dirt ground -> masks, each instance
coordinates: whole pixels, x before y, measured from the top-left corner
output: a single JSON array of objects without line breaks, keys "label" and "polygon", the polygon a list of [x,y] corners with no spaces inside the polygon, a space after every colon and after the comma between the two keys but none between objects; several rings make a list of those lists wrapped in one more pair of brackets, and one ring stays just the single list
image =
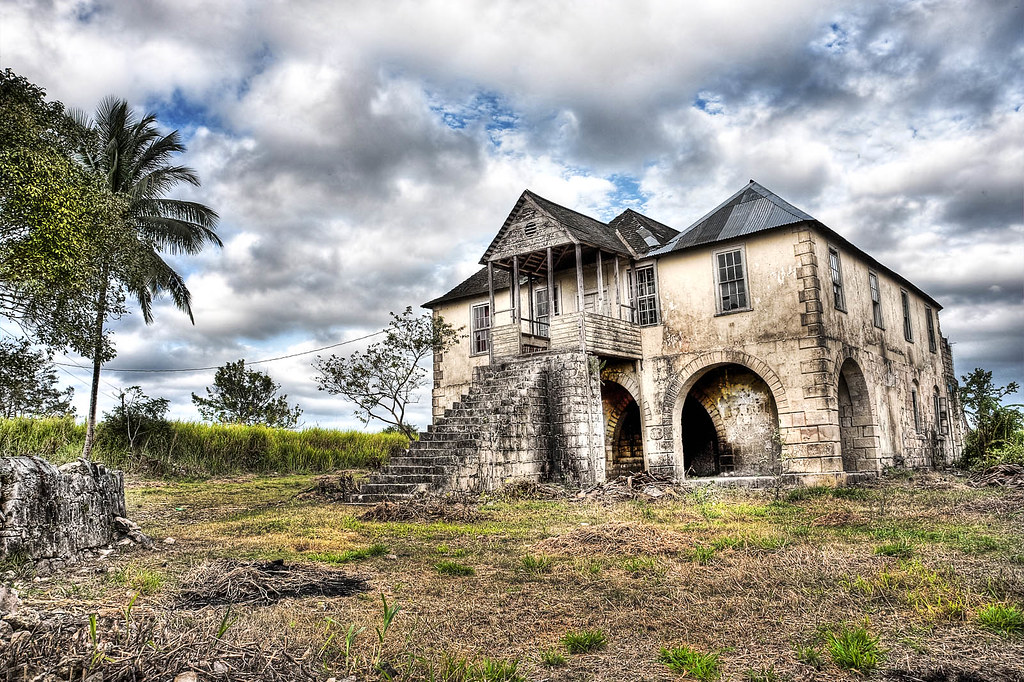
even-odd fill
[{"label": "dirt ground", "polygon": [[[642,493],[581,497],[528,487],[488,498],[373,509],[332,502],[310,476],[239,478],[198,483],[128,482],[129,515],[156,541],[152,551],[129,545],[58,575],[39,577],[27,566],[0,566],[3,584],[14,587],[22,601],[20,631],[0,635],[0,679],[81,680],[190,680],[278,680],[671,680],[683,678],[660,661],[663,648],[682,647],[718,657],[717,674],[724,680],[833,680],[870,678],[912,681],[1024,680],[1024,634],[993,630],[979,615],[994,604],[1024,610],[1024,489],[973,488],[954,475],[893,476],[856,488],[752,491],[670,487],[656,499]],[[842,668],[829,649],[830,634],[862,628],[881,655],[875,670]],[[566,634],[600,630],[605,644],[589,652],[571,653]]]}]

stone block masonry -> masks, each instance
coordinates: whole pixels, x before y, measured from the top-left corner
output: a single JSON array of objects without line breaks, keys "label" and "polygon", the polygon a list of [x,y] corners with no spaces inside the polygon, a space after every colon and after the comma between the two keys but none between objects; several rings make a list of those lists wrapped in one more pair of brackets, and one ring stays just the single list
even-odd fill
[{"label": "stone block masonry", "polygon": [[385,469],[374,474],[351,498],[352,502],[367,503],[411,497],[422,492],[482,492],[494,490],[509,480],[557,481],[569,485],[585,485],[604,480],[603,418],[599,374],[583,352],[549,352],[508,359],[476,368],[471,388],[402,454],[393,458]]},{"label": "stone block masonry", "polygon": [[123,472],[109,470],[100,464],[78,461],[57,467],[38,457],[0,458],[0,557],[41,560],[73,560],[82,551],[108,544],[118,538],[116,518],[126,516]]}]

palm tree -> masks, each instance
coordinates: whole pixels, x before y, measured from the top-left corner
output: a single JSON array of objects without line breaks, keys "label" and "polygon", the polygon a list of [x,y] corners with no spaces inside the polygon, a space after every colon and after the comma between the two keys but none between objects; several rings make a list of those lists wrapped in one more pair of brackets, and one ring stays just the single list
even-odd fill
[{"label": "palm tree", "polygon": [[177,131],[161,136],[153,113],[138,117],[124,100],[108,97],[100,102],[94,120],[88,120],[80,113],[76,115],[90,133],[80,149],[81,161],[119,205],[116,224],[107,225],[96,290],[92,351],[93,369],[87,431],[83,457],[88,459],[94,442],[98,389],[102,363],[113,355],[104,337],[104,326],[109,314],[117,309],[124,293],[137,300],[147,325],[153,322],[152,305],[155,297],[166,292],[178,308],[187,314],[194,324],[190,294],[182,277],[170,267],[160,254],[196,254],[208,243],[223,246],[215,231],[219,215],[201,203],[165,198],[166,194],[181,182],[199,186],[199,177],[192,168],[173,164],[173,156],[186,151]]}]

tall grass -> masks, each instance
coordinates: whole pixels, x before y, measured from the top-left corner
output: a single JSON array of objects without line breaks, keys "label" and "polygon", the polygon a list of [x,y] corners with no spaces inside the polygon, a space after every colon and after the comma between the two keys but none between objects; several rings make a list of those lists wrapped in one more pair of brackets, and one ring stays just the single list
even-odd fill
[{"label": "tall grass", "polygon": [[[115,467],[165,476],[199,478],[249,472],[260,473],[278,472],[313,473],[352,468],[380,468],[394,454],[408,447],[408,440],[401,434],[377,434],[316,428],[294,431],[258,426],[207,424],[188,422],[166,422],[164,426],[138,443],[134,449],[127,447],[123,439],[101,425],[94,454],[96,459]],[[38,455],[58,464],[78,458],[84,442],[85,426],[75,424],[72,418],[0,420],[0,456]]]}]

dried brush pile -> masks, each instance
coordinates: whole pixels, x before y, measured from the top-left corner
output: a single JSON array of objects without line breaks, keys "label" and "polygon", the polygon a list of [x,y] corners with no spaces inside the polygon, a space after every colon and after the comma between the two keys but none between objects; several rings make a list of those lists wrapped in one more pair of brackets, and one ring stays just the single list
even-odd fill
[{"label": "dried brush pile", "polygon": [[302,564],[286,565],[283,561],[259,562],[221,559],[199,565],[183,577],[176,600],[177,606],[188,608],[228,604],[271,604],[287,598],[314,596],[346,596],[365,590],[366,584],[363,579],[349,575],[337,569],[318,565]]},{"label": "dried brush pile", "polygon": [[651,555],[673,555],[686,551],[694,544],[688,537],[672,531],[664,530],[641,524],[613,522],[591,526],[583,526],[568,533],[544,539],[534,546],[533,551],[540,553],[584,557],[596,555],[624,555],[628,556]]},{"label": "dried brush pile", "polygon": [[989,468],[982,472],[971,477],[969,484],[973,487],[1001,486],[1012,488],[1024,488],[1024,466],[1015,464],[1004,463]]},{"label": "dried brush pile", "polygon": [[340,474],[320,476],[315,479],[313,485],[297,494],[295,498],[304,500],[337,502],[344,502],[348,500],[350,495],[358,491],[358,484],[351,472],[345,472]]},{"label": "dried brush pile", "polygon": [[64,614],[59,620],[49,619],[49,628],[13,638],[9,647],[0,648],[0,679],[13,680],[116,682],[170,681],[175,679],[286,682],[323,679],[316,673],[312,660],[308,663],[269,641],[229,642],[217,636],[225,633],[204,631],[180,622],[164,622],[151,615],[89,618]]}]

